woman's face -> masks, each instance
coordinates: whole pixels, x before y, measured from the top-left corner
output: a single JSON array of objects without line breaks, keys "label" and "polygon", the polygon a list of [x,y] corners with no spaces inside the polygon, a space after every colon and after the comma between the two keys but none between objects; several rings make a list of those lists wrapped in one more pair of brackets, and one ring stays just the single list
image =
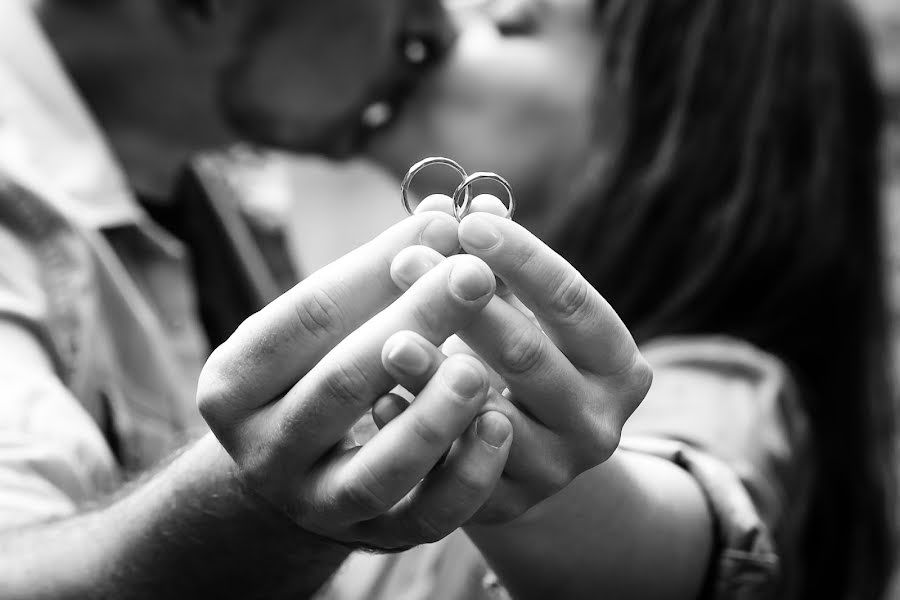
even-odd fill
[{"label": "woman's face", "polygon": [[[400,175],[422,157],[440,155],[456,159],[469,171],[494,171],[510,179],[522,207],[543,197],[578,166],[588,147],[595,116],[600,53],[599,41],[593,28],[592,0],[498,0],[482,2],[449,2],[459,23],[460,36],[453,52],[407,103],[392,124],[373,137],[369,150],[372,156]],[[429,177],[433,170],[423,171],[418,190],[431,193],[440,180]]]}]

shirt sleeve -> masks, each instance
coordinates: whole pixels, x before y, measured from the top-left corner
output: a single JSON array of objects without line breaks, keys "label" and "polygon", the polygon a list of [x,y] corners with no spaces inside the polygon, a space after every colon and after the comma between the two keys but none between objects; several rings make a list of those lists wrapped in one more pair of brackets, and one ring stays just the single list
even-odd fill
[{"label": "shirt sleeve", "polygon": [[0,301],[0,469],[0,531],[65,516],[112,488],[118,472],[112,453],[97,423],[71,390],[69,384],[78,375],[70,340],[76,335],[77,301],[69,307],[71,312],[57,310],[53,307],[68,299],[61,296],[64,288],[76,294],[84,293],[71,284],[80,275],[69,248],[56,238],[52,220],[37,220],[17,209],[18,203],[34,200],[15,188],[0,187]]},{"label": "shirt sleeve", "polygon": [[716,553],[706,588],[706,598],[751,600],[778,597],[791,571],[799,535],[798,524],[803,522],[811,469],[807,425],[789,372],[779,360],[749,346],[732,340],[712,339],[704,340],[669,340],[643,349],[654,370],[654,384],[649,395],[625,427],[621,449],[648,454],[670,461],[689,473],[702,488],[715,524]]}]

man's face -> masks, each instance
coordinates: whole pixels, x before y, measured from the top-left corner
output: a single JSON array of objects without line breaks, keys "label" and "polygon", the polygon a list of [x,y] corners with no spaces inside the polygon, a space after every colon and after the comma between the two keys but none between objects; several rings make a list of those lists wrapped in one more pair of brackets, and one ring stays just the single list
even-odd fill
[{"label": "man's face", "polygon": [[[362,124],[362,112],[373,103],[386,100],[391,105],[397,105],[433,61],[443,54],[454,39],[453,27],[440,0],[329,0],[325,3],[290,0],[242,1],[235,14],[240,23],[231,39],[232,51],[221,74],[219,91],[225,114],[242,136],[263,144],[304,151],[312,150],[341,155],[351,153],[363,142],[370,129]],[[425,60],[419,51],[425,48]],[[412,58],[409,44],[414,44]]]}]

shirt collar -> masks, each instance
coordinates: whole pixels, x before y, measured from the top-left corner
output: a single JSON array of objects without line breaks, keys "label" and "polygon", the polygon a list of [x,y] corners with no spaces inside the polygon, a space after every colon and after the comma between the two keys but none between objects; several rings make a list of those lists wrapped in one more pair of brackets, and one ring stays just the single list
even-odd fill
[{"label": "shirt collar", "polygon": [[78,95],[36,19],[33,0],[0,0],[0,91],[0,166],[11,173],[28,180],[60,211],[81,226],[92,228],[112,227],[146,220],[145,215],[133,197],[121,169],[83,102]]}]

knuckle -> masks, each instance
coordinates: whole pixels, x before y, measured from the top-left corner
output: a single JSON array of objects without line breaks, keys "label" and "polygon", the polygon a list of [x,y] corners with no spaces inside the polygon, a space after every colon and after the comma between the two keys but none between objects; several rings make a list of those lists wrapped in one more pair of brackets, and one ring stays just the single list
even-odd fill
[{"label": "knuckle", "polygon": [[523,374],[535,368],[540,362],[545,353],[547,340],[543,333],[534,328],[528,327],[526,328],[519,328],[511,330],[502,344],[500,360],[504,368],[508,373],[516,375]]},{"label": "knuckle", "polygon": [[196,399],[198,410],[205,421],[212,427],[217,423],[221,404],[220,393],[202,384],[202,380],[199,386]]},{"label": "knuckle", "polygon": [[230,401],[228,380],[223,374],[222,370],[218,368],[212,357],[201,372],[198,384],[196,399],[198,410],[206,422],[213,428],[221,422],[227,412]]},{"label": "knuckle", "polygon": [[652,369],[638,349],[634,348],[622,365],[613,373],[602,378],[607,382],[606,386],[620,395],[645,395],[649,390],[653,377]]},{"label": "knuckle", "polygon": [[438,447],[442,448],[448,444],[448,435],[440,429],[439,425],[431,422],[419,414],[411,412],[409,416],[409,421],[412,433],[429,447]]},{"label": "knuckle", "polygon": [[587,309],[591,292],[591,287],[582,275],[576,273],[568,276],[564,282],[553,291],[549,299],[549,306],[554,315],[565,320],[579,320]]},{"label": "knuckle", "polygon": [[326,290],[320,287],[312,288],[309,295],[302,302],[298,302],[294,307],[296,318],[300,326],[301,335],[309,335],[317,339],[325,339],[342,333],[345,328],[345,316],[339,302]]},{"label": "knuckle", "polygon": [[418,543],[434,543],[444,538],[453,528],[442,526],[435,522],[434,519],[426,514],[421,514],[415,519],[414,526],[415,535]]},{"label": "knuckle", "polygon": [[482,497],[486,491],[490,489],[492,482],[484,470],[476,469],[459,469],[453,472],[453,479],[455,486],[461,493],[461,497],[469,499]]},{"label": "knuckle", "polygon": [[633,383],[632,388],[633,394],[637,401],[634,406],[634,408],[644,399],[649,392],[653,382],[653,370],[647,361],[639,354],[632,368],[631,378]]},{"label": "knuckle", "polygon": [[649,392],[653,382],[653,371],[651,367],[636,348],[628,364],[612,377],[605,378],[606,382],[603,386],[611,397],[615,398],[619,406],[623,423],[641,403]]},{"label": "knuckle", "polygon": [[614,424],[605,416],[588,419],[590,426],[587,435],[580,445],[578,454],[580,459],[577,463],[580,470],[585,471],[601,464],[611,457],[619,445],[621,437],[621,427]]},{"label": "knuckle", "polygon": [[447,323],[444,312],[439,304],[425,304],[416,302],[412,307],[411,312],[414,322],[425,332],[443,337],[442,333],[447,329]]},{"label": "knuckle", "polygon": [[361,520],[379,515],[387,511],[392,505],[373,478],[364,476],[354,478],[344,484],[335,494],[333,502],[342,512],[351,514]]},{"label": "knuckle", "polygon": [[533,244],[523,244],[514,254],[513,261],[510,267],[514,274],[519,275],[525,275],[537,257],[538,251],[538,247]]},{"label": "knuckle", "polygon": [[322,391],[327,397],[343,404],[355,406],[360,405],[367,401],[367,392],[370,376],[353,361],[346,363],[338,364],[329,370],[321,382]]}]

